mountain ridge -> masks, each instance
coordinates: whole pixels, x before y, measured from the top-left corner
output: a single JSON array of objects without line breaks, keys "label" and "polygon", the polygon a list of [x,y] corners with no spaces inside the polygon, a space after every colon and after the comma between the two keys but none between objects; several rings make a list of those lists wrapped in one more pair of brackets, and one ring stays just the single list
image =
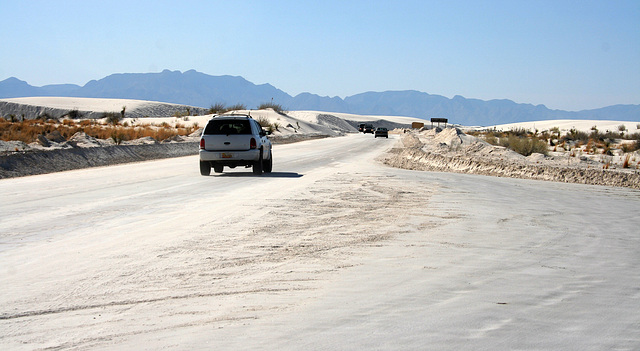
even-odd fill
[{"label": "mountain ridge", "polygon": [[370,115],[390,115],[422,118],[441,117],[448,118],[450,122],[465,125],[488,125],[554,119],[575,119],[640,121],[640,105],[620,104],[590,110],[574,111],[552,110],[543,105],[519,103],[506,99],[481,100],[457,95],[451,98],[414,90],[402,90],[378,92],[370,91],[342,98],[323,96],[306,92],[292,96],[268,83],[257,85],[240,76],[212,76],[193,70],[183,72],[164,70],[158,73],[116,73],[97,80],[91,80],[83,86],[71,84],[59,84],[36,87],[12,76],[0,82],[0,98],[40,96],[54,96],[133,99],[165,102],[206,108],[216,103],[230,105],[240,103],[252,109],[263,103],[273,102],[291,110],[312,110]]}]

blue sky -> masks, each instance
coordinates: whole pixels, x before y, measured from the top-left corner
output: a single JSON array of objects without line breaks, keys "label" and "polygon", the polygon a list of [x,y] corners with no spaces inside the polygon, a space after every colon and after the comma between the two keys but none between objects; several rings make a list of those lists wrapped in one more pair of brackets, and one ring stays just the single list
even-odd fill
[{"label": "blue sky", "polygon": [[113,73],[159,72],[165,69],[185,71],[192,69],[208,74],[241,76],[256,84],[269,83],[291,95],[308,92],[325,96],[348,96],[367,91],[414,90],[451,97],[455,95],[486,100],[509,99],[522,103],[543,104],[552,109],[579,110],[618,104],[640,104],[640,1],[565,1],[561,0],[495,1],[241,1],[91,1],[30,1],[0,0],[0,80],[16,77],[36,86],[65,83],[82,85]]}]

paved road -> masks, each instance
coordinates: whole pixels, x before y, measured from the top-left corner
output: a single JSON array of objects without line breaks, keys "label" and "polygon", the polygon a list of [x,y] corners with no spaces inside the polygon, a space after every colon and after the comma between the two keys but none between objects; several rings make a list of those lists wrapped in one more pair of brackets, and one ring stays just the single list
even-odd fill
[{"label": "paved road", "polygon": [[640,345],[640,217],[640,192],[621,189],[391,169],[376,162],[375,157],[394,145],[396,139],[375,139],[367,134],[277,146],[274,150],[274,174],[255,178],[249,169],[237,169],[221,175],[199,176],[196,156],[14,179],[0,180],[0,345],[4,349],[328,349],[638,349]]}]

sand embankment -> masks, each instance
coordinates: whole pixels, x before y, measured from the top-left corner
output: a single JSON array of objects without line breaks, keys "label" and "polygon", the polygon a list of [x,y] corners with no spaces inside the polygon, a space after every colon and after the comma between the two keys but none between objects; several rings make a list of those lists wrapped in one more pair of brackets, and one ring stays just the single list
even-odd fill
[{"label": "sand embankment", "polygon": [[188,142],[178,142],[141,145],[116,145],[100,147],[74,148],[13,153],[0,156],[0,178],[8,178],[57,172],[90,167],[107,166],[124,163],[191,155],[196,155],[198,151],[198,142],[192,141]]},{"label": "sand embankment", "polygon": [[492,146],[474,138],[463,134],[458,130],[453,129],[454,132],[442,132],[440,136],[433,132],[419,137],[412,133],[401,135],[402,142],[381,159],[384,163],[394,167],[413,170],[449,172],[550,181],[570,183],[624,187],[640,189],[640,174],[637,170],[605,169],[587,163],[580,165],[563,166],[564,161],[558,160],[538,154],[528,157],[523,157],[503,148]]}]

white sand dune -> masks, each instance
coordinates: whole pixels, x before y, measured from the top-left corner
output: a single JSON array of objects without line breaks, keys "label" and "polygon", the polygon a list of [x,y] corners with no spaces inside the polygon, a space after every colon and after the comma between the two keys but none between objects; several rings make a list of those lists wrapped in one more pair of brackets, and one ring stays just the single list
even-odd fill
[{"label": "white sand dune", "polygon": [[24,97],[20,98],[12,98],[0,100],[14,103],[27,105],[48,107],[52,108],[69,110],[76,109],[82,111],[121,111],[124,105],[128,110],[133,110],[142,107],[157,104],[166,104],[164,103],[140,100],[128,99],[91,98],[71,97]]},{"label": "white sand dune", "polygon": [[550,130],[555,127],[559,128],[561,132],[565,133],[573,129],[589,133],[594,126],[601,132],[611,131],[612,132],[616,132],[619,130],[619,126],[625,126],[625,130],[630,133],[640,132],[640,121],[633,122],[629,121],[594,120],[543,120],[545,121],[524,122],[503,124],[485,127],[487,129],[495,129],[503,131],[508,131],[513,129],[524,128],[532,131],[537,130],[541,132]]},{"label": "white sand dune", "polygon": [[166,117],[174,115],[177,112],[185,112],[188,108],[192,113],[201,114],[206,114],[206,109],[177,104],[150,101],[126,99],[92,98],[66,97],[24,97],[20,98],[0,99],[0,115],[4,116],[10,114],[14,114],[19,116],[24,114],[26,119],[33,119],[45,113],[55,117],[59,117],[72,110],[78,110],[85,118],[98,118],[106,112],[111,112],[120,113],[124,107],[126,116],[139,118],[149,116],[159,116]]}]

